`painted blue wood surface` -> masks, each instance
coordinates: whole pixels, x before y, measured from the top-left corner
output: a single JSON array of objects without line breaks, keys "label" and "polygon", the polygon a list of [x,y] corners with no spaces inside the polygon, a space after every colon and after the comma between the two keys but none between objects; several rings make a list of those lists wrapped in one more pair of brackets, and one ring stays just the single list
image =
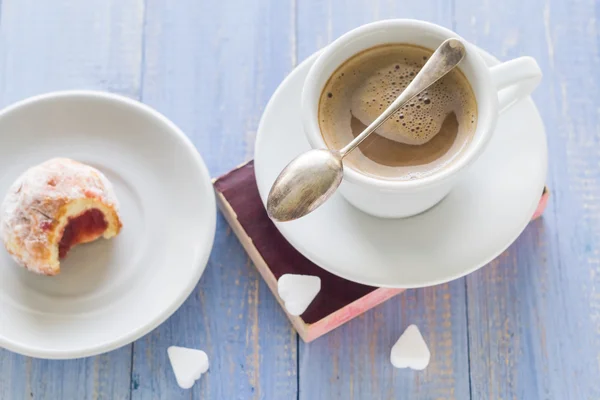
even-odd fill
[{"label": "painted blue wood surface", "polygon": [[544,219],[531,224],[515,244],[494,263],[467,277],[469,321],[469,339],[472,393],[473,398],[566,399],[600,399],[600,204],[600,110],[600,57],[599,34],[596,25],[600,12],[598,1],[567,1],[526,2],[517,0],[503,1],[502,6],[467,0],[457,0],[456,9],[470,10],[456,15],[456,31],[505,60],[526,54],[535,57],[544,72],[544,79],[534,95],[546,126],[550,156],[548,179],[553,195]]},{"label": "painted blue wood surface", "polygon": [[[547,127],[551,161],[548,180],[554,194],[545,218],[532,224],[502,257],[469,277],[432,288],[409,291],[310,344],[301,343],[224,220],[219,218],[215,246],[205,274],[187,302],[162,327],[131,345],[101,356],[73,361],[40,361],[0,350],[0,399],[154,399],[203,398],[226,399],[324,399],[433,398],[600,399],[600,124],[600,37],[597,26],[600,8],[595,0],[508,1],[497,3],[468,0],[386,1],[350,0],[225,0],[218,2],[191,0],[54,0],[2,0],[0,11],[0,102],[2,106],[31,95],[52,90],[74,88],[102,89],[141,99],[174,120],[194,142],[214,177],[252,157],[254,136],[262,110],[276,87],[297,63],[344,32],[368,21],[394,17],[425,19],[451,28],[504,60],[526,54],[536,57],[546,77],[534,96]],[[432,363],[424,373],[391,368],[388,350],[409,323],[419,325],[432,351]],[[165,349],[172,344],[205,349],[211,360],[211,369],[190,392],[178,389],[168,363]]]},{"label": "painted blue wood surface", "polygon": [[[173,2],[149,0],[146,7],[142,100],[165,114],[181,127],[194,142],[214,177],[224,173],[252,156],[255,133],[262,110],[277,85],[294,66],[290,50],[294,35],[292,3],[288,1],[202,2],[191,0]],[[293,399],[297,392],[296,363],[297,338],[285,316],[224,220],[220,216],[213,252],[206,271],[194,293],[176,314],[152,333],[134,344],[133,399],[175,399],[190,396],[189,392],[179,389],[173,378],[165,349],[173,344],[204,349],[210,358],[210,370],[193,389],[191,395],[200,398],[229,399]]]}]

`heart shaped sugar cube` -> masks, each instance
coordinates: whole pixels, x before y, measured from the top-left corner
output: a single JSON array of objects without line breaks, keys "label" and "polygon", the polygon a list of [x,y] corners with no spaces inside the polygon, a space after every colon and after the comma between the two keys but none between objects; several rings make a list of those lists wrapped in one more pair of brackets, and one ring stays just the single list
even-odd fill
[{"label": "heart shaped sugar cube", "polygon": [[321,285],[320,277],[308,275],[284,274],[278,279],[278,293],[283,302],[288,313],[295,316],[301,315],[308,307],[320,291]]},{"label": "heart shaped sugar cube", "polygon": [[415,325],[410,325],[399,338],[392,348],[390,358],[392,364],[397,368],[410,368],[416,370],[422,370],[426,368],[430,360],[430,352],[417,326]]},{"label": "heart shaped sugar cube", "polygon": [[199,379],[203,373],[207,371],[209,367],[209,362],[207,354],[204,351],[174,346],[170,346],[167,351],[178,385],[184,389],[189,389],[194,385],[195,381]]}]

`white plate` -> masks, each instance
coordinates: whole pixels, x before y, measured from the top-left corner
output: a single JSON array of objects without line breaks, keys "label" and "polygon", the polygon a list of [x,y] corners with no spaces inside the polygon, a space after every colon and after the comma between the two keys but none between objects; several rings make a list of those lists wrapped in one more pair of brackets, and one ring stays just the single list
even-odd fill
[{"label": "white plate", "polygon": [[62,263],[60,276],[52,277],[38,276],[17,266],[1,245],[0,254],[0,346],[25,355],[46,358],[72,358],[94,355],[120,347],[151,331],[173,313],[194,289],[206,266],[215,233],[216,211],[212,184],[205,165],[192,144],[176,126],[159,113],[140,103],[120,96],[97,92],[60,92],[35,97],[16,104],[0,112],[0,194],[2,198],[13,181],[28,167],[56,156],[69,157],[97,167],[112,181],[121,204],[124,227],[120,235],[110,240],[101,240],[74,248]]},{"label": "white plate", "polygon": [[[486,151],[472,167],[463,181],[436,207],[420,215],[406,219],[384,220],[364,214],[347,203],[338,192],[324,206],[300,220],[277,224],[278,229],[293,246],[310,260],[332,273],[352,281],[374,286],[405,288],[422,287],[446,282],[465,275],[488,263],[506,249],[524,229],[533,214],[542,193],[547,170],[547,146],[543,124],[532,99],[526,99],[501,116],[494,135]],[[313,55],[290,74],[273,95],[263,115],[258,131],[255,149],[255,167],[257,183],[263,202],[279,172],[297,155],[310,149],[304,135],[300,113],[300,101],[303,82],[317,55]],[[490,66],[499,62],[491,55],[481,52]]]}]

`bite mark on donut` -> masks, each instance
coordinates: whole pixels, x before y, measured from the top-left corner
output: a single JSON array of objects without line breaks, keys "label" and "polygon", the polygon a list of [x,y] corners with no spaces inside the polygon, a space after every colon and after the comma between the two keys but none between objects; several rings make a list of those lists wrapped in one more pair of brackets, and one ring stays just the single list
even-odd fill
[{"label": "bite mark on donut", "polygon": [[59,245],[59,258],[63,259],[71,248],[78,244],[90,242],[100,237],[106,231],[108,224],[102,211],[94,208],[86,211],[78,216],[69,218],[69,221],[65,227]]}]

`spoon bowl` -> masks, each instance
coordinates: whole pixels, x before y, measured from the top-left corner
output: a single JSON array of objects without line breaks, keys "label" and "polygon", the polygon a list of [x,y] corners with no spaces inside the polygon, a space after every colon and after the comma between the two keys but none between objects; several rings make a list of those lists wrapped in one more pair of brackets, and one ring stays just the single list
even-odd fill
[{"label": "spoon bowl", "polygon": [[[302,154],[290,162],[285,168],[274,183],[268,196],[267,207],[268,215],[274,220],[282,222],[296,219],[311,212],[325,202],[338,187],[342,181],[343,173],[342,158],[338,152],[325,149],[315,149]],[[320,178],[315,179],[315,175]]]}]

